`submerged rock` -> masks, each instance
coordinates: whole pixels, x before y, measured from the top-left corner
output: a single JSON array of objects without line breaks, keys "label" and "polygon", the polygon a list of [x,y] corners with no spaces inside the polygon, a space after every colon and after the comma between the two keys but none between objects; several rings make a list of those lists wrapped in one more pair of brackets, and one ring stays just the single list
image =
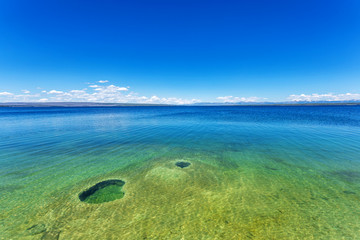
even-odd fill
[{"label": "submerged rock", "polygon": [[175,165],[181,168],[184,168],[189,166],[192,164],[190,162],[180,161],[179,161],[175,163]]},{"label": "submerged rock", "polygon": [[331,174],[336,176],[345,181],[352,182],[356,182],[360,180],[360,172],[355,171],[341,170],[339,171],[331,172]]},{"label": "submerged rock", "polygon": [[100,182],[96,184],[88,189],[84,191],[79,195],[79,199],[84,202],[91,203],[102,203],[112,201],[118,199],[123,198],[125,194],[122,190],[122,186],[126,183],[124,181],[120,180],[112,179],[114,180],[108,180]]},{"label": "submerged rock", "polygon": [[275,171],[279,170],[279,169],[268,166],[265,166],[265,168],[270,170]]},{"label": "submerged rock", "polygon": [[41,240],[58,240],[60,235],[60,232],[58,231],[47,231],[49,232],[45,232],[42,237]]},{"label": "submerged rock", "polygon": [[46,226],[43,224],[36,224],[27,229],[27,233],[31,235],[36,235],[42,233],[46,231]]}]

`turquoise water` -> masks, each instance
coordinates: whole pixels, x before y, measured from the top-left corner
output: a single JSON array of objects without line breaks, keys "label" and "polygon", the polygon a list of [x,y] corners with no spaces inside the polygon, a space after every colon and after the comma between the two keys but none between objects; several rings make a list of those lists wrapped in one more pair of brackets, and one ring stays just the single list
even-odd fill
[{"label": "turquoise water", "polygon": [[[245,107],[131,107],[87,108],[0,108],[0,239],[360,239],[360,106],[331,106]],[[97,183],[109,179],[119,179],[127,182],[122,189],[125,193],[123,198],[99,204],[90,204],[79,200],[79,194]],[[175,164],[178,160],[192,163],[189,167],[179,168]]]}]

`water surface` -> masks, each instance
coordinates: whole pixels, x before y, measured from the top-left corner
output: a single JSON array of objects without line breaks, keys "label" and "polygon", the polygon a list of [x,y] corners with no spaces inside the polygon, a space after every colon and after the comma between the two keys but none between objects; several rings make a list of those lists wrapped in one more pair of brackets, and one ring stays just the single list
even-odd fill
[{"label": "water surface", "polygon": [[[133,107],[79,108],[0,108],[0,239],[39,239],[47,237],[63,239],[358,239],[360,234],[360,106],[329,106],[245,107]],[[99,204],[93,204],[79,201],[79,194],[97,183],[110,179],[119,179],[125,181],[123,198]],[[192,163],[187,167],[181,168],[175,165],[180,161]]]}]

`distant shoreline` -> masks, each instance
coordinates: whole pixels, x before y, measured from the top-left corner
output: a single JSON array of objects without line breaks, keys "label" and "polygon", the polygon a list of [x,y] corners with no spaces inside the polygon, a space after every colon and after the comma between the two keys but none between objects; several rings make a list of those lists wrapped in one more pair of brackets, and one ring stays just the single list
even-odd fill
[{"label": "distant shoreline", "polygon": [[148,106],[150,107],[159,106],[178,107],[185,106],[189,107],[212,106],[355,106],[360,105],[360,102],[312,102],[290,103],[244,103],[233,103],[235,104],[227,103],[205,103],[186,105],[157,104],[147,104],[125,103],[104,103],[82,102],[49,102],[45,103],[31,102],[12,102],[10,103],[0,103],[0,107],[43,107],[41,108],[48,107],[144,107]]}]

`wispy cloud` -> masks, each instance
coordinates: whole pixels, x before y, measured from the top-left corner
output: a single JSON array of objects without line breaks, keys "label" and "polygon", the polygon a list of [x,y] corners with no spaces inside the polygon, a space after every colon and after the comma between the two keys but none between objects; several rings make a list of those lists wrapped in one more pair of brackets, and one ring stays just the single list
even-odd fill
[{"label": "wispy cloud", "polygon": [[257,102],[261,100],[265,100],[265,98],[255,97],[240,97],[228,96],[225,96],[221,97],[217,97],[217,100],[219,100],[225,103],[229,103],[244,102]]},{"label": "wispy cloud", "polygon": [[[104,83],[100,85],[89,85],[90,88],[76,89],[66,91],[51,89],[53,90],[48,90],[40,88],[36,91],[31,92],[28,90],[21,90],[22,94],[17,94],[6,91],[0,92],[0,102],[93,102],[116,103],[138,103],[161,104],[175,104],[179,105],[186,104],[192,104],[201,102],[201,99],[188,99],[172,97],[167,98],[155,95],[151,96],[143,96],[136,92],[130,90],[129,86],[123,87],[125,86],[108,85]],[[349,101],[356,100],[360,101],[360,93],[353,93],[335,94],[331,93],[323,94],[317,94],[294,94],[289,96],[287,100],[296,102],[303,101],[313,102],[316,101]],[[231,103],[244,102],[248,103],[266,101],[266,98],[256,97],[242,97],[232,96],[221,96],[216,98],[217,102]]]},{"label": "wispy cloud", "polygon": [[12,96],[13,94],[9,92],[0,92],[0,96]]},{"label": "wispy cloud", "polygon": [[360,100],[360,94],[356,93],[335,94],[330,93],[326,94],[319,94],[313,93],[315,94],[310,94],[308,95],[304,94],[296,95],[294,94],[289,96],[288,99],[288,100],[293,101],[310,101],[308,102],[317,101],[345,101]]},{"label": "wispy cloud", "polygon": [[49,91],[45,90],[41,90],[39,93],[31,94],[28,92],[23,91],[23,94],[14,94],[7,92],[0,92],[0,102],[98,102],[121,103],[141,103],[164,104],[190,104],[200,102],[200,99],[186,99],[170,97],[171,98],[166,98],[155,96],[148,97],[146,96],[142,96],[135,92],[130,92],[128,85],[127,87],[112,85],[89,85],[90,89],[85,88],[83,89],[75,89],[67,91],[55,90],[54,89]]},{"label": "wispy cloud", "polygon": [[63,91],[52,90],[48,92],[46,93],[48,94],[63,94],[64,92]]},{"label": "wispy cloud", "polygon": [[106,83],[110,81],[106,80],[100,80],[97,82],[102,83]]},{"label": "wispy cloud", "polygon": [[98,91],[111,93],[114,93],[120,91],[128,91],[128,88],[124,87],[119,87],[114,85],[111,85],[107,86],[96,86],[98,87],[93,90]]},{"label": "wispy cloud", "polygon": [[167,104],[191,104],[201,102],[199,99],[191,99],[173,98],[162,98],[155,96],[153,96],[149,98],[143,98],[144,102],[146,103],[150,103]]}]

